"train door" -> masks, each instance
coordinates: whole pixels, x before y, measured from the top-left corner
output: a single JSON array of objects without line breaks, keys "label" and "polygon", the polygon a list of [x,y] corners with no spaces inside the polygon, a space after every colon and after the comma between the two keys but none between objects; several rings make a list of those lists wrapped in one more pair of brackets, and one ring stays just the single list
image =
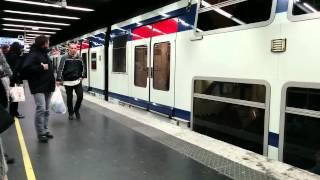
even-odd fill
[{"label": "train door", "polygon": [[[151,52],[150,63],[151,67],[150,90],[150,96],[151,110],[155,110],[165,114],[171,115],[174,104],[174,88],[175,56],[176,58],[175,51],[175,44],[176,34],[161,36],[151,38]],[[167,107],[169,108],[161,108],[161,106]]]},{"label": "train door", "polygon": [[149,38],[138,40],[132,42],[132,50],[133,54],[132,63],[132,83],[131,94],[134,99],[132,103],[141,107],[162,113],[171,116],[174,105],[174,82],[175,60],[175,43],[176,33],[171,35],[167,35]]},{"label": "train door", "polygon": [[133,54],[132,59],[132,72],[132,80],[131,93],[134,99],[133,103],[139,106],[143,107],[147,109],[149,108],[150,86],[150,82],[149,78],[150,74],[150,43],[151,39],[150,38],[146,38],[146,39],[137,40],[132,42],[132,50]]}]

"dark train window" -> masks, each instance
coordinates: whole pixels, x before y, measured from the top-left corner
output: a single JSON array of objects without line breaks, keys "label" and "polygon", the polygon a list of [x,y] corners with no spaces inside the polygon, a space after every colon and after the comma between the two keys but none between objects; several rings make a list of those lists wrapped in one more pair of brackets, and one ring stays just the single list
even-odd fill
[{"label": "dark train window", "polygon": [[114,72],[118,72],[125,73],[126,71],[126,49],[127,39],[127,35],[122,35],[124,36],[115,37],[113,40],[113,62],[112,71]]},{"label": "dark train window", "polygon": [[97,53],[92,53],[91,56],[91,68],[92,70],[96,70],[97,68]]},{"label": "dark train window", "polygon": [[265,103],[266,93],[266,89],[264,85],[254,84],[237,83],[227,82],[223,82],[208,80],[207,81],[203,80],[197,80],[199,81],[195,81],[194,90],[195,93],[203,94],[208,95],[223,97],[237,99],[251,101]]},{"label": "dark train window", "polygon": [[269,20],[271,16],[273,0],[251,0],[241,1],[219,0],[202,0],[199,12],[198,17],[197,27],[198,31],[207,31],[219,29],[224,28],[233,27],[255,23],[261,22]]},{"label": "dark train window", "polygon": [[153,69],[153,88],[158,90],[169,91],[170,85],[170,60],[171,46],[169,42],[162,42],[164,43],[160,43],[154,44],[154,50]]},{"label": "dark train window", "polygon": [[140,46],[136,46],[135,49],[135,55],[134,74],[134,85],[140,87],[145,87],[147,86],[148,70],[147,61],[148,53],[148,49],[147,45],[144,45]]},{"label": "dark train window", "polygon": [[[83,68],[86,68],[86,72],[88,72],[87,61],[87,53],[82,53],[82,59],[85,67]],[[87,77],[87,74],[85,74],[85,77]]]},{"label": "dark train window", "polygon": [[293,0],[293,7],[292,14],[295,15],[300,15],[316,13],[320,11],[320,1],[318,0]]},{"label": "dark train window", "polygon": [[[207,80],[195,80],[194,84],[193,117],[193,130],[200,133],[214,138],[243,148],[263,155],[264,146],[265,126],[265,116],[268,105],[266,105],[266,85],[256,84],[236,83]],[[245,105],[238,101],[241,100],[247,100],[249,103]],[[257,105],[257,102],[265,104],[262,106]]]},{"label": "dark train window", "polygon": [[319,141],[320,137],[320,114],[319,110],[320,98],[320,89],[290,87],[287,89],[286,98],[285,123],[284,130],[283,158],[284,162],[292,165],[312,172],[320,175],[320,145]]}]

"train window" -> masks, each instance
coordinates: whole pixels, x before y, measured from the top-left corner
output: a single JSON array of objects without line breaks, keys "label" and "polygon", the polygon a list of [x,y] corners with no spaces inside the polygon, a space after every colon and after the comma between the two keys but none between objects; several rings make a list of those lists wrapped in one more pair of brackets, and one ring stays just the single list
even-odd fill
[{"label": "train window", "polygon": [[255,84],[206,80],[195,80],[194,83],[193,108],[192,126],[194,131],[204,134],[209,136],[243,148],[260,154],[264,154],[266,145],[264,140],[266,135],[268,126],[264,125],[268,121],[266,118],[269,111],[269,103],[266,99],[267,95],[271,93],[267,91],[266,85],[262,84]]},{"label": "train window", "polygon": [[160,43],[154,44],[154,49],[153,68],[153,88],[158,90],[169,91],[170,85],[170,60],[171,46],[170,42],[164,42]]},{"label": "train window", "polygon": [[290,0],[288,12],[288,18],[293,21],[300,21],[310,19],[319,18],[320,16],[320,2],[317,0]]},{"label": "train window", "polygon": [[266,90],[265,86],[258,84],[233,83],[223,82],[208,80],[207,81],[203,80],[201,81],[195,81],[194,92],[196,93],[215,96],[244,100],[258,102],[264,103],[265,101],[266,94]]},{"label": "train window", "polygon": [[[250,25],[251,28],[253,23],[267,22],[270,20],[274,10],[273,5],[274,7],[275,1],[273,0],[240,0],[236,1],[224,0],[201,0],[200,8],[198,13],[197,28],[197,32],[209,31],[234,27],[239,28],[234,30],[238,30],[241,25],[244,29],[246,25]],[[229,31],[233,30],[233,29],[225,29],[225,31]],[[254,27],[260,26],[258,24]]]},{"label": "train window", "polygon": [[148,49],[147,45],[144,45],[140,46],[136,46],[135,49],[135,56],[134,75],[134,85],[140,87],[146,87],[147,85],[148,72],[147,61],[148,53]]},{"label": "train window", "polygon": [[308,88],[292,87],[288,87],[286,93],[286,105],[284,118],[283,151],[283,161],[294,166],[310,171],[317,174],[320,174],[320,146],[319,141],[320,137],[320,133],[318,133],[320,130],[320,110],[319,105],[320,89]]},{"label": "train window", "polygon": [[[82,53],[82,59],[85,67],[83,68],[86,68],[86,72],[88,72],[87,68],[88,70],[87,63],[87,53]],[[87,76],[87,74],[84,75]]]},{"label": "train window", "polygon": [[126,49],[127,39],[127,35],[122,35],[124,36],[115,37],[113,40],[113,62],[112,71],[115,72],[125,73],[126,71]]},{"label": "train window", "polygon": [[295,15],[300,15],[316,13],[320,11],[320,1],[314,0],[293,0],[293,5],[292,14]]},{"label": "train window", "polygon": [[97,68],[97,53],[92,53],[91,56],[91,68],[92,70],[96,70]]}]

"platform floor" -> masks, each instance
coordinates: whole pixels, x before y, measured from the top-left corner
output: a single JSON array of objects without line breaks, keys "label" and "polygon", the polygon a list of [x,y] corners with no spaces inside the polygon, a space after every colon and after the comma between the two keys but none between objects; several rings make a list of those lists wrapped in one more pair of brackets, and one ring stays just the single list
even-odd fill
[{"label": "platform floor", "polygon": [[[152,136],[158,136],[164,133],[141,124],[136,122],[129,124],[132,120],[104,108],[99,108],[91,102],[84,101],[81,111],[82,119],[78,120],[69,121],[66,115],[51,114],[50,125],[51,132],[56,137],[47,144],[43,144],[39,143],[36,137],[33,118],[35,109],[32,97],[28,93],[27,101],[20,106],[20,110],[26,117],[20,120],[22,130],[25,141],[30,157],[36,179],[43,180],[103,180],[107,179],[114,180],[142,179],[153,180],[205,180],[210,179],[221,180],[229,178],[175,150],[145,135],[146,129]],[[12,126],[7,132],[3,134],[4,145],[8,154],[16,159],[16,163],[9,166],[9,180],[23,180],[27,179],[25,171],[24,164],[15,126]],[[132,126],[140,127],[143,133],[132,129]]]}]

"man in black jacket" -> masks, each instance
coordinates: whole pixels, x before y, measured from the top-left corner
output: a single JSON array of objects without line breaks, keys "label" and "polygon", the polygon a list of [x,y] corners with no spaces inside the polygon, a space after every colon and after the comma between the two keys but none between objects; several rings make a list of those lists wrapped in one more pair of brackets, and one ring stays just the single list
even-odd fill
[{"label": "man in black jacket", "polygon": [[[77,52],[77,44],[73,43],[72,43],[70,44],[69,45],[69,50],[68,54],[62,57],[60,63],[58,70],[57,77],[58,84],[62,84],[62,82],[65,87],[67,96],[67,103],[69,116],[69,120],[73,120],[73,115],[74,113],[79,121],[80,117],[80,113],[79,112],[82,100],[83,100],[83,96],[82,79],[85,78],[86,71],[86,67],[82,59]],[[74,109],[73,106],[73,91],[74,89],[77,96],[77,100]]]},{"label": "man in black jacket", "polygon": [[49,39],[44,36],[38,36],[35,40],[35,42],[31,48],[30,54],[26,57],[23,67],[23,71],[27,76],[28,81],[30,90],[34,98],[36,105],[35,124],[39,141],[43,143],[48,142],[48,139],[53,138],[52,134],[48,131],[49,109],[50,102],[52,93],[55,89],[55,82],[53,66],[50,59],[48,55]]}]

